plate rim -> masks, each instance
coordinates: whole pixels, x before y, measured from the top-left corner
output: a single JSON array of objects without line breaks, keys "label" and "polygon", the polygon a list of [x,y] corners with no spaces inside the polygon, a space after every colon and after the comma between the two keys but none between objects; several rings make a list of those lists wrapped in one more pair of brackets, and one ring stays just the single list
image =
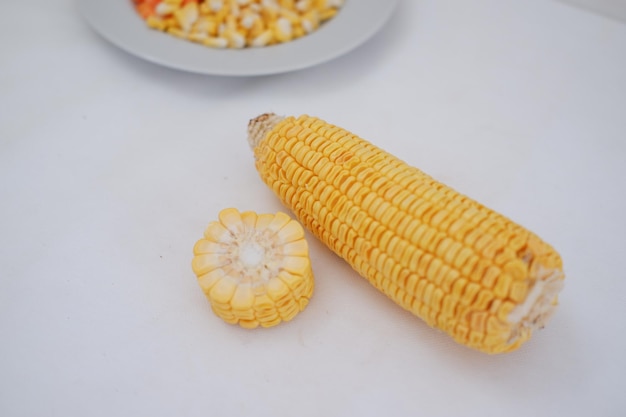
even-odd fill
[{"label": "plate rim", "polygon": [[[263,48],[227,49],[214,49],[147,28],[144,22],[134,11],[131,0],[78,0],[79,11],[92,29],[107,41],[128,53],[158,65],[192,73],[223,76],[253,76],[277,74],[300,70],[325,63],[349,52],[363,44],[376,34],[392,16],[399,0],[347,0],[338,14],[316,31],[306,36],[290,42]],[[289,59],[297,55],[300,59]]]}]

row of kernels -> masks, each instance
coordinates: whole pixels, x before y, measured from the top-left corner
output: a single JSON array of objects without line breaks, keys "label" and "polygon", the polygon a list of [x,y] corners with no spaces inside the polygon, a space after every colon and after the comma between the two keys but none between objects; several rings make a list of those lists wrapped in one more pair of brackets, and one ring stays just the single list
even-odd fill
[{"label": "row of kernels", "polygon": [[[492,288],[501,273],[500,269],[485,259],[480,258],[472,254],[472,250],[451,238],[440,239],[432,248],[440,258],[430,259],[431,262],[421,262],[423,271],[420,275],[426,277],[438,287],[448,292],[457,280],[462,269],[464,275],[471,276],[473,280],[479,280],[485,288]],[[327,204],[333,201],[333,195],[346,195],[345,191],[337,194],[336,189],[339,185],[334,182],[342,178],[338,166],[333,166],[326,157],[326,163],[320,174],[326,175],[326,180],[331,179],[334,184],[325,183],[323,187],[316,187],[310,198],[320,199]],[[372,229],[360,228],[358,218],[353,207],[345,212],[350,212],[351,225],[364,233],[386,253],[398,253],[390,248],[390,240],[384,237],[392,234],[389,230],[383,232],[378,228]],[[293,179],[289,173],[294,170],[284,165],[289,158],[291,163],[297,161],[304,163],[303,149],[312,154],[312,150],[302,143],[304,142],[290,141],[289,150],[295,157],[286,157],[282,164],[287,171],[286,177]],[[514,288],[508,286],[502,291],[498,288],[496,296],[504,298],[510,298],[516,301],[524,298],[527,289],[522,284]],[[323,150],[331,159],[336,160],[342,155],[342,150],[327,144]],[[427,232],[433,232],[433,229],[422,224],[423,232],[409,233],[410,236],[422,236],[424,241],[430,241],[434,236],[427,236]],[[410,266],[412,270],[418,270],[417,258],[425,260],[429,257],[418,256],[415,260],[415,265],[403,255],[403,259],[398,259],[401,265]],[[341,236],[346,234],[341,232],[342,223],[333,234],[338,236],[340,241],[354,247],[354,242]],[[382,261],[376,256],[368,256],[361,251],[357,251],[367,263],[376,264]],[[368,204],[363,200],[361,207],[367,207],[376,212],[385,205],[382,199],[374,208],[375,203]],[[481,306],[494,297],[489,291],[484,293],[491,296],[488,300],[484,297],[479,297],[476,302]],[[405,227],[399,227],[397,222],[384,222],[402,233]],[[283,129],[295,134],[300,133],[300,129],[286,125]],[[473,266],[478,262],[485,265],[472,273]],[[335,225],[322,221],[323,226],[330,229]],[[303,167],[296,162],[299,171],[304,171]],[[501,279],[502,284],[508,283],[508,279]],[[369,193],[370,197],[376,199],[375,194]],[[412,253],[423,255],[420,251]],[[318,206],[323,205],[318,200]],[[391,210],[384,210],[385,214]],[[466,264],[471,267],[465,269]],[[466,303],[471,300],[466,298]]]},{"label": "row of kernels", "polygon": [[[338,186],[337,181],[342,178],[342,171],[340,166],[326,163],[319,174],[325,176],[326,180],[333,182],[334,187],[325,186],[315,190],[316,198],[320,199],[326,203],[334,201],[336,206],[340,201],[338,196],[343,196],[345,201],[345,191],[337,192]],[[294,155],[295,159],[288,157],[281,163],[286,171],[285,175],[293,181],[296,179],[291,175],[297,171],[299,172],[305,169],[294,160],[298,160],[302,163],[305,156],[301,155],[304,150],[311,154],[311,149],[302,142],[294,141],[290,141],[289,151]],[[459,269],[464,262],[460,263],[456,262],[456,255],[462,249],[472,252],[468,248],[464,248],[460,243],[447,239],[446,244],[442,245],[448,249],[451,243],[454,250],[444,250],[441,255],[446,263],[454,266]],[[390,217],[394,209],[388,209],[389,203],[378,197],[373,193],[369,193],[372,198],[377,200],[368,204],[366,200],[362,202],[361,207],[366,208],[377,214],[381,210],[383,219],[388,213]],[[375,230],[371,229],[368,237],[376,241],[381,245],[382,249],[389,253],[393,253],[387,245],[389,239],[384,239],[385,234],[376,228],[376,232],[383,235],[379,238],[374,234]],[[342,149],[328,145],[324,150],[333,160],[337,159],[343,151]],[[442,284],[443,278],[449,274],[445,273],[451,268],[446,266],[446,268],[437,268],[441,273],[435,274],[431,274],[438,285]],[[393,222],[391,220],[382,222],[391,227],[398,232],[402,232],[406,228],[398,226],[399,222]],[[360,230],[358,217],[351,211],[352,226]],[[429,229],[426,225],[422,225],[425,231],[430,231],[431,235],[425,236],[424,241],[431,241],[434,236],[434,229]],[[287,125],[283,128],[290,131],[285,134],[293,134],[297,133],[301,130]],[[337,213],[343,222],[347,219],[341,213]],[[467,253],[458,259],[464,261],[467,259]],[[387,235],[392,235],[392,231],[386,230]],[[422,233],[416,233],[420,236],[425,235]],[[413,233],[409,233],[410,236],[415,237]],[[295,166],[297,170],[291,168]],[[350,210],[349,206],[346,213]],[[423,241],[420,238],[418,242]]]},{"label": "row of kernels", "polygon": [[173,35],[210,46],[221,48],[240,48],[248,46],[258,47],[287,42],[315,31],[321,23],[333,17],[342,5],[344,1],[326,1],[304,0],[295,1],[273,0],[159,0],[138,0],[136,5],[150,28],[167,32]]},{"label": "row of kernels", "polygon": [[[375,249],[368,257],[351,248],[356,244],[346,237],[349,229],[346,224],[337,223],[337,219],[332,216],[334,220],[325,222],[325,227],[334,231],[330,234],[338,237],[333,246],[334,250],[341,250],[342,254],[353,263],[358,270],[364,273],[364,269],[374,264],[376,272],[371,275],[370,281],[388,295],[393,298],[406,308],[416,310],[427,322],[434,324],[438,321],[448,320],[457,314],[457,307],[472,306],[472,315],[467,318],[475,340],[486,336],[486,323],[489,318],[495,317],[496,309],[487,310],[495,296],[492,292],[475,284],[468,285],[467,280],[458,280],[459,274],[445,265],[437,258],[423,257],[423,273],[436,278],[433,283],[428,279],[419,279],[418,274],[411,274],[407,268],[403,277],[400,271],[404,269],[380,249]],[[452,295],[453,283],[462,283],[461,287],[455,286],[458,294]],[[469,307],[464,307],[457,315],[464,316]],[[382,248],[387,247],[382,236],[379,243]],[[299,148],[297,142],[291,149],[295,154]],[[446,289],[442,289],[444,279],[448,280],[447,285],[443,285]],[[324,187],[327,191],[333,187]],[[286,201],[293,200],[287,196]]]}]

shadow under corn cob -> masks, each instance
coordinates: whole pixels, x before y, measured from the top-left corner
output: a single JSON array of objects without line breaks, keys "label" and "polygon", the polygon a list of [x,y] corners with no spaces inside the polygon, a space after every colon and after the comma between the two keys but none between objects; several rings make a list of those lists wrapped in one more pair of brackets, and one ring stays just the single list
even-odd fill
[{"label": "shadow under corn cob", "polygon": [[461,344],[489,353],[509,352],[516,349],[531,337],[532,331],[543,326],[555,309],[564,278],[561,258],[555,250],[530,231],[435,180],[346,130],[309,116],[291,117],[264,114],[250,121],[248,132],[260,176],[309,230],[371,283],[401,306],[421,318],[427,323],[446,332]]}]

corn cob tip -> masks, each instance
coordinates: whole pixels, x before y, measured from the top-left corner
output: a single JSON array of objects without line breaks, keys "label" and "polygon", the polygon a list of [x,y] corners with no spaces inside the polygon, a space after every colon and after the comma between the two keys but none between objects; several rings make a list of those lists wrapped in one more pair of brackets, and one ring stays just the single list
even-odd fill
[{"label": "corn cob tip", "polygon": [[537,274],[537,279],[531,287],[524,301],[517,305],[508,315],[508,319],[511,324],[511,331],[508,342],[510,344],[514,343],[527,332],[531,332],[543,328],[554,313],[558,304],[557,298],[564,285],[564,275],[562,271],[557,269],[540,268]]},{"label": "corn cob tip", "polygon": [[270,130],[285,118],[285,117],[277,115],[273,113],[265,113],[255,118],[250,120],[248,124],[248,141],[252,150],[254,150],[260,142]]}]

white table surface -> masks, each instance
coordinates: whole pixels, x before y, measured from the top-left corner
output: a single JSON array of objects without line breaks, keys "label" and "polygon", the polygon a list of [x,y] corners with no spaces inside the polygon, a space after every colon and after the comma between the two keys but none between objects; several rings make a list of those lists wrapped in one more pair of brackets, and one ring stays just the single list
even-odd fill
[{"label": "white table surface", "polygon": [[[0,372],[0,416],[626,416],[626,282],[623,265],[626,252],[626,24],[553,0],[402,1],[388,26],[361,48],[331,62],[299,72],[255,78],[224,78],[183,73],[144,62],[107,43],[86,25],[72,0],[5,1],[0,19]],[[318,242],[310,238],[317,287],[309,307],[289,324],[250,332],[224,323],[212,314],[190,268],[192,246],[220,209],[231,206],[265,212],[283,209],[274,194],[259,180],[244,136],[248,119],[265,112],[315,115],[349,129],[538,233],[562,253],[567,279],[559,310],[547,327],[515,353],[493,357],[464,348],[390,302]]]}]

